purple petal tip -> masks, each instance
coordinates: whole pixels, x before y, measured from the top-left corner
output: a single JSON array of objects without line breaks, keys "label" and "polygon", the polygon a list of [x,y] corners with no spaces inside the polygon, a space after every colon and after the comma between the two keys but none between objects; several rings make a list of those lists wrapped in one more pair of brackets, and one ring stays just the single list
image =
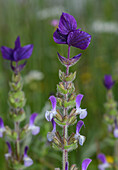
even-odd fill
[{"label": "purple petal tip", "polygon": [[86,170],[91,162],[92,160],[88,158],[86,159],[82,162],[82,170]]}]

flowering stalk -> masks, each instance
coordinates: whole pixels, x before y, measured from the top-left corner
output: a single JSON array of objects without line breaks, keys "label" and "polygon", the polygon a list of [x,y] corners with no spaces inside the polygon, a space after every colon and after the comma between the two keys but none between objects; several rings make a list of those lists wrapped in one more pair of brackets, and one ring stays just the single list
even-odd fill
[{"label": "flowering stalk", "polygon": [[107,162],[104,154],[99,154],[98,157],[101,161],[104,164],[100,165],[101,168],[104,167],[104,169],[111,166],[115,169],[118,170],[118,116],[117,103],[114,99],[113,93],[112,92],[112,88],[115,82],[115,81],[112,80],[112,76],[110,75],[105,75],[104,78],[104,85],[107,90],[107,102],[105,104],[105,112],[104,119],[106,124],[108,128],[108,132],[109,138],[113,140],[114,144],[114,162],[111,164]]},{"label": "flowering stalk", "polygon": [[[49,132],[47,136],[48,140],[48,141],[52,142],[52,146],[56,149],[57,149],[63,152],[63,156],[62,161],[63,165],[63,170],[68,170],[69,168],[68,155],[69,152],[78,147],[78,141],[80,145],[83,145],[85,138],[83,135],[80,135],[80,130],[81,128],[84,124],[85,123],[81,120],[77,123],[76,129],[76,133],[72,133],[69,137],[68,132],[68,127],[75,124],[77,121],[77,115],[79,115],[80,119],[83,119],[87,116],[87,112],[86,109],[81,109],[80,106],[83,96],[82,94],[76,95],[75,90],[74,84],[73,82],[76,77],[76,72],[72,73],[69,73],[69,68],[73,65],[77,63],[81,55],[82,54],[79,54],[71,58],[70,57],[70,47],[73,46],[81,49],[84,50],[88,47],[89,43],[90,43],[91,37],[88,33],[84,32],[79,29],[77,29],[77,25],[76,21],[73,16],[70,15],[66,13],[62,13],[57,30],[54,32],[53,37],[55,42],[59,44],[67,44],[68,46],[68,53],[67,58],[63,57],[58,53],[57,52],[58,56],[60,62],[66,67],[66,71],[65,73],[60,70],[59,71],[59,77],[61,81],[57,86],[57,97],[53,96],[50,96],[50,100],[52,104],[52,110],[50,111],[46,111],[46,112],[45,116],[48,121],[52,121],[53,128],[52,132]],[[88,166],[91,161],[90,159],[85,159],[82,164],[82,170],[86,170]],[[62,126],[62,137],[60,134],[56,129],[56,124],[58,124],[61,128]],[[74,170],[76,169],[76,165],[72,165],[70,169]]]},{"label": "flowering stalk", "polygon": [[[26,101],[24,92],[22,90],[23,85],[22,78],[20,73],[23,68],[24,68],[26,64],[26,60],[23,64],[19,64],[19,61],[25,59],[29,58],[31,56],[33,48],[33,45],[27,45],[23,47],[21,47],[20,42],[20,37],[18,37],[15,42],[15,48],[13,49],[3,46],[1,48],[2,55],[4,59],[10,60],[11,64],[11,68],[13,72],[12,80],[10,83],[10,89],[8,97],[9,107],[9,113],[10,117],[14,124],[14,130],[7,126],[5,128],[4,125],[2,118],[0,118],[0,137],[3,137],[3,133],[10,138],[10,142],[6,141],[8,148],[8,152],[9,153],[5,154],[5,157],[8,162],[10,167],[14,169],[23,169],[26,167],[30,166],[34,163],[33,162],[31,158],[27,156],[28,147],[27,145],[24,149],[24,156],[21,150],[21,142],[28,132],[32,132],[33,135],[39,134],[40,128],[34,125],[35,118],[39,114],[35,113],[31,115],[29,124],[25,125],[25,127],[21,129],[21,122],[26,119],[26,114],[24,110],[25,103]],[[14,149],[12,148],[10,143],[12,142],[13,140]],[[24,160],[24,165],[23,163]]]}]

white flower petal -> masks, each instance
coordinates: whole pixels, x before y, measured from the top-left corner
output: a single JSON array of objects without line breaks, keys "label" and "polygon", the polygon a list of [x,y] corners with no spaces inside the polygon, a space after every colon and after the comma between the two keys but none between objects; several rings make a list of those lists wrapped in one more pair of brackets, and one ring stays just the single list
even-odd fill
[{"label": "white flower petal", "polygon": [[27,167],[31,166],[33,163],[33,161],[30,157],[26,156],[28,157],[24,157],[24,166]]},{"label": "white flower petal", "polygon": [[84,144],[82,143],[84,143],[86,138],[84,137],[86,136],[80,135],[79,138],[79,144],[82,145]]},{"label": "white flower petal", "polygon": [[30,125],[28,129],[31,130],[33,135],[37,135],[40,131],[40,127],[33,125],[31,127]]}]

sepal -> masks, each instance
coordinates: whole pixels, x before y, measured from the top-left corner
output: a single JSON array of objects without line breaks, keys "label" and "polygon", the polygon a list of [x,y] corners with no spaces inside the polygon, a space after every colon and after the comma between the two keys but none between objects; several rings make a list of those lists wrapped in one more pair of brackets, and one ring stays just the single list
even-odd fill
[{"label": "sepal", "polygon": [[10,115],[10,117],[16,122],[20,122],[24,120],[25,120],[26,116],[26,115],[23,109],[21,109],[19,110],[17,115],[13,112],[11,110]]},{"label": "sepal", "polygon": [[76,76],[76,70],[74,73],[70,73],[68,76],[63,72],[60,70],[59,71],[59,77],[61,81],[67,82],[71,82],[75,80]]},{"label": "sepal", "polygon": [[9,96],[8,100],[9,98],[9,103],[12,107],[17,108],[23,108],[25,104],[26,100],[25,101],[25,96],[23,91],[19,91],[15,92],[11,91],[9,92]]},{"label": "sepal", "polygon": [[71,170],[78,170],[78,167],[77,169],[76,164],[73,164],[70,169]]},{"label": "sepal", "polygon": [[10,87],[11,90],[14,91],[20,91],[22,89],[23,85],[20,80],[17,84],[15,82],[11,82],[9,83]]},{"label": "sepal", "polygon": [[65,145],[64,148],[66,150],[69,152],[76,149],[78,147],[77,143],[74,143],[70,145]]},{"label": "sepal", "polygon": [[63,83],[61,81],[58,86],[57,84],[57,92],[63,94],[63,95],[68,93],[67,89],[65,88]]},{"label": "sepal", "polygon": [[55,136],[54,136],[52,144],[53,148],[55,148],[57,150],[62,150],[63,146],[63,142],[62,138],[59,133],[58,130],[55,134]]},{"label": "sepal", "polygon": [[75,98],[74,100],[66,101],[64,101],[64,107],[67,108],[67,107],[70,108],[76,107],[74,106],[76,105]]},{"label": "sepal", "polygon": [[67,87],[68,93],[70,94],[74,92],[75,90],[74,84],[73,83],[69,83]]},{"label": "sepal", "polygon": [[62,107],[63,103],[62,99],[58,97],[57,98],[57,105],[60,107]]}]

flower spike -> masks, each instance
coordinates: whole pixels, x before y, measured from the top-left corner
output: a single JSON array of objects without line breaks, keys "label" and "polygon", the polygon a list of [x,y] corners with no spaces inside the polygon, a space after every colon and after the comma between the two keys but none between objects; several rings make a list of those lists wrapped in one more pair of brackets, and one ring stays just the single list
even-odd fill
[{"label": "flower spike", "polygon": [[6,143],[8,147],[8,153],[5,154],[5,159],[7,160],[11,157],[12,153],[12,151],[10,143],[7,141]]},{"label": "flower spike", "polygon": [[34,125],[34,122],[36,118],[38,115],[37,113],[33,113],[30,118],[30,120],[28,129],[31,130],[32,134],[33,135],[37,135],[40,131],[40,127]]},{"label": "flower spike", "polygon": [[49,98],[52,104],[52,110],[50,111],[46,111],[45,116],[45,118],[49,121],[51,121],[54,115],[55,116],[57,114],[56,109],[56,100],[55,96],[50,96]]},{"label": "flower spike", "polygon": [[110,165],[107,161],[105,155],[102,153],[101,153],[96,157],[103,163],[99,165],[98,164],[98,169],[100,170],[104,170],[109,167],[110,167]]},{"label": "flower spike", "polygon": [[3,134],[6,130],[4,126],[4,123],[2,118],[0,116],[0,138],[4,137],[3,136]]},{"label": "flower spike", "polygon": [[84,122],[80,120],[77,124],[76,129],[75,139],[78,140],[80,145],[84,145],[83,144],[85,141],[85,136],[81,135],[80,136],[80,132],[79,134],[81,128],[84,124]]},{"label": "flower spike", "polygon": [[84,119],[87,115],[87,110],[85,109],[81,109],[80,107],[81,101],[83,97],[82,93],[81,95],[80,93],[78,96],[77,94],[76,101],[76,114],[77,112],[80,116],[79,115],[80,119]]},{"label": "flower spike", "polygon": [[91,162],[92,160],[88,158],[84,160],[83,159],[82,166],[82,170],[86,170]]},{"label": "flower spike", "polygon": [[28,157],[27,153],[28,149],[28,146],[26,146],[24,150],[24,157],[23,158],[24,162],[24,166],[27,167],[31,166],[33,164],[33,160],[29,157]]},{"label": "flower spike", "polygon": [[54,118],[52,118],[52,122],[53,128],[52,132],[48,132],[47,137],[48,141],[51,142],[52,142],[55,135],[56,129],[56,121],[55,123]]}]

